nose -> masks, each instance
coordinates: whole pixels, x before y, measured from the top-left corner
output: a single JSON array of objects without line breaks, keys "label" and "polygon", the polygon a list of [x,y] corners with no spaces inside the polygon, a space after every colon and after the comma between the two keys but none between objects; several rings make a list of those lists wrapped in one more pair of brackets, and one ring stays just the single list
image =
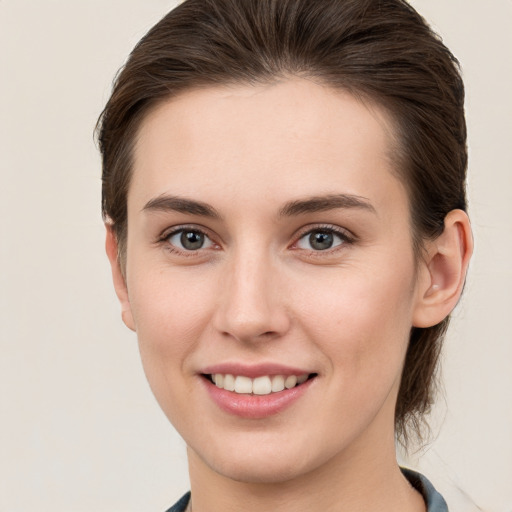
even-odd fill
[{"label": "nose", "polygon": [[221,334],[245,343],[259,342],[266,340],[274,340],[284,335],[290,329],[290,317],[286,307],[286,295],[280,285],[279,270],[267,255],[253,254],[240,253],[227,265],[223,274],[218,306],[214,314],[214,326]]}]

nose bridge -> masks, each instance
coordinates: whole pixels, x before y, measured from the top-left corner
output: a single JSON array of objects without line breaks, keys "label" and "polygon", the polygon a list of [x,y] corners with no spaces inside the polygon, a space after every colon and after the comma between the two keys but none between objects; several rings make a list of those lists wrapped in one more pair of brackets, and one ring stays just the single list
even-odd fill
[{"label": "nose bridge", "polygon": [[222,286],[221,299],[217,313],[217,329],[241,341],[253,341],[263,338],[276,337],[283,334],[287,330],[289,323],[285,306],[282,302],[278,287],[278,276],[279,270],[268,249],[250,243],[245,246],[241,245],[233,252],[226,269],[224,282]]}]

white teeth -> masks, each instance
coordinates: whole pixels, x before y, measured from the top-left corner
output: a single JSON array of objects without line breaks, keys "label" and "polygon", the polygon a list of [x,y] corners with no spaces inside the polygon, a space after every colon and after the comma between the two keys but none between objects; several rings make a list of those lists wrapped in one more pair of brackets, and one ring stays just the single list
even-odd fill
[{"label": "white teeth", "polygon": [[273,392],[278,392],[284,390],[285,388],[284,382],[285,382],[284,376],[280,375],[277,375],[272,378],[272,388],[271,388]]},{"label": "white teeth", "polygon": [[254,379],[241,375],[237,376],[230,374],[213,374],[211,377],[216,386],[225,390],[241,394],[267,395],[274,392],[279,392],[285,389],[290,389],[305,382],[308,378],[308,374],[283,376],[284,375],[266,376],[261,376]]},{"label": "white teeth", "polygon": [[266,395],[271,393],[272,389],[272,385],[271,380],[269,376],[263,376],[254,379],[252,383],[252,392],[257,395]]},{"label": "white teeth", "polygon": [[252,390],[253,386],[252,381],[253,380],[248,377],[242,376],[237,376],[235,379],[235,387],[234,391],[237,393],[244,394],[252,393]]},{"label": "white teeth", "polygon": [[233,375],[229,374],[228,374],[224,376],[223,388],[226,390],[231,391],[235,391],[235,379]]},{"label": "white teeth", "polygon": [[285,387],[288,389],[294,388],[297,383],[297,378],[295,375],[291,375],[287,377],[285,381]]}]

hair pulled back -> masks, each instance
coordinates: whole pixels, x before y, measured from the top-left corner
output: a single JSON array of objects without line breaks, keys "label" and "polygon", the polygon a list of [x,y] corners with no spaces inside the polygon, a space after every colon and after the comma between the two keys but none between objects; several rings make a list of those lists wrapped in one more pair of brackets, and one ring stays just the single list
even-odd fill
[{"label": "hair pulled back", "polygon": [[[112,94],[98,122],[98,137],[102,158],[102,210],[104,218],[112,225],[118,241],[121,262],[125,256],[127,229],[127,196],[132,170],[132,151],[138,128],[147,112],[158,103],[187,90],[214,85],[264,83],[291,76],[306,77],[374,102],[387,110],[395,126],[397,144],[393,151],[397,173],[408,191],[416,256],[421,257],[422,241],[437,237],[442,231],[446,214],[455,208],[466,210],[465,181],[467,161],[464,89],[456,59],[418,13],[405,0],[187,0],[164,17],[137,45],[116,79]],[[412,328],[395,414],[397,435],[407,441],[407,425],[419,435],[423,417],[430,410],[435,390],[435,375],[443,336],[448,324],[448,318],[431,328]]]}]

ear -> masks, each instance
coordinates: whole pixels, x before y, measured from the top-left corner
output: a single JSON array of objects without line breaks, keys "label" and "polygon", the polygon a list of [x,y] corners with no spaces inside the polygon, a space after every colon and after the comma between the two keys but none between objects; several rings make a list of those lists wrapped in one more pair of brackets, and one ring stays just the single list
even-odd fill
[{"label": "ear", "polygon": [[111,225],[105,224],[106,230],[106,251],[111,267],[114,287],[121,306],[122,318],[123,321],[128,328],[135,331],[135,325],[132,314],[131,309],[126,282],[120,264],[118,256],[118,243],[113,229]]},{"label": "ear", "polygon": [[469,262],[473,249],[473,240],[468,216],[461,210],[453,210],[445,217],[443,233],[433,241],[427,243],[427,257],[420,262],[418,278],[418,294],[413,317],[413,326],[426,328],[437,324],[449,315],[455,306],[462,292]]}]

